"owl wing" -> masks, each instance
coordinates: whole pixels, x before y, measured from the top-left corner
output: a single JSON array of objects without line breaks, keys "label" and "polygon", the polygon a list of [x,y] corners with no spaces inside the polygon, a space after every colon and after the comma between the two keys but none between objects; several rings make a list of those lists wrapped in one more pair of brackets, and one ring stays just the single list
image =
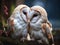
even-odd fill
[{"label": "owl wing", "polygon": [[49,40],[50,41],[52,42],[48,42],[53,45],[54,45],[54,41],[52,31],[52,26],[50,22],[48,21],[49,22],[42,25],[45,25],[41,28],[45,28],[41,30],[45,30],[42,32],[45,32],[45,35],[46,33]]}]

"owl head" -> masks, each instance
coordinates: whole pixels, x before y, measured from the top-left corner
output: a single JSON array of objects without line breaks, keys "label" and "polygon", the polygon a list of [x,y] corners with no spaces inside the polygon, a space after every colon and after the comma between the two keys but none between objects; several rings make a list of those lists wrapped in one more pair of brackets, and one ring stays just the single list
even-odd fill
[{"label": "owl head", "polygon": [[25,22],[28,22],[29,21],[29,17],[30,9],[27,5],[25,5],[21,4],[23,5],[18,5],[14,10],[11,16],[10,15],[10,20],[12,20],[18,18],[19,18]]},{"label": "owl head", "polygon": [[39,6],[35,6],[31,7],[32,12],[32,16],[31,21],[34,22],[39,22],[40,19],[40,22],[44,22],[45,21],[46,23],[47,17],[47,13],[45,9],[43,7]]}]

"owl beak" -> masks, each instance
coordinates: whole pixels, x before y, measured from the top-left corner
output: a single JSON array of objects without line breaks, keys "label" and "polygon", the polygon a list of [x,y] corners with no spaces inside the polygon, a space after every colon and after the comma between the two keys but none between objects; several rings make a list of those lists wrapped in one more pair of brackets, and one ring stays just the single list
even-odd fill
[{"label": "owl beak", "polygon": [[28,24],[30,24],[30,19],[27,20]]},{"label": "owl beak", "polygon": [[27,23],[30,23],[30,19],[28,13],[27,16]]},{"label": "owl beak", "polygon": [[30,19],[28,19],[27,22],[30,23]]}]

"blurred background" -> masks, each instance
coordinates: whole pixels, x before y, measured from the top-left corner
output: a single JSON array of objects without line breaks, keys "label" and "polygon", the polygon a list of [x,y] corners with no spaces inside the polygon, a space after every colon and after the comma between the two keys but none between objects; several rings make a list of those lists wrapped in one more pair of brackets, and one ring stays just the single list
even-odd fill
[{"label": "blurred background", "polygon": [[35,5],[39,5],[45,8],[48,14],[48,18],[50,22],[51,22],[53,27],[53,31],[54,39],[59,41],[55,41],[58,43],[60,40],[60,0],[0,0],[0,30],[7,30],[7,20],[12,13],[15,7],[21,4],[25,4],[29,6],[30,7]]}]

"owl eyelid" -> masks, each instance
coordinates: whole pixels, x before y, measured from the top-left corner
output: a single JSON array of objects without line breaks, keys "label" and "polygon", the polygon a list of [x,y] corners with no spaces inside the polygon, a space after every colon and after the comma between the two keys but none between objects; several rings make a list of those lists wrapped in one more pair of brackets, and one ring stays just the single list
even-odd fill
[{"label": "owl eyelid", "polygon": [[33,11],[35,11],[39,14],[37,15],[41,15],[41,13],[39,11],[35,10]]},{"label": "owl eyelid", "polygon": [[[24,11],[23,12],[26,16],[27,13]],[[24,7],[19,10],[22,10],[23,8],[27,8],[25,7]]]},{"label": "owl eyelid", "polygon": [[34,13],[33,17],[37,17],[39,15],[35,14]]},{"label": "owl eyelid", "polygon": [[23,11],[23,15],[24,13],[26,16],[27,13]]}]

